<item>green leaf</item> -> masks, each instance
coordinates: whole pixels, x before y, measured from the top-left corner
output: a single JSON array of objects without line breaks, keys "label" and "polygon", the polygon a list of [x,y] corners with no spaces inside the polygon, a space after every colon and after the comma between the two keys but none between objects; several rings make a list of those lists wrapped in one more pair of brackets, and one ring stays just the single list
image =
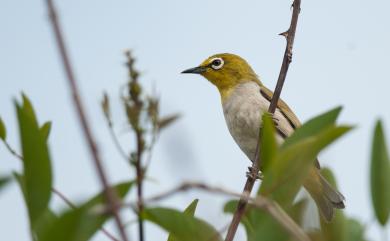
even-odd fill
[{"label": "green leaf", "polygon": [[104,115],[110,126],[112,125],[111,112],[110,107],[110,103],[108,95],[105,91],[103,95],[103,100],[101,101],[101,105]]},{"label": "green leaf", "polygon": [[390,206],[390,162],[386,142],[381,121],[377,121],[374,133],[373,140],[371,158],[371,192],[372,202],[377,220],[378,220],[381,225],[385,226],[389,218]]},{"label": "green leaf", "polygon": [[[183,213],[191,217],[194,217],[195,211],[199,200],[197,199],[195,199],[195,200],[191,202],[189,206],[185,209]],[[169,234],[168,239],[168,241],[176,241],[179,240],[175,238],[173,234]]]},{"label": "green leaf", "polygon": [[28,98],[24,93],[22,93],[22,97],[23,103],[22,101],[23,105],[22,106],[25,113],[27,115],[31,118],[33,122],[37,124],[38,122],[36,117],[35,112],[30,100]]},{"label": "green leaf", "polygon": [[366,241],[365,235],[364,234],[365,230],[362,224],[358,221],[354,219],[347,219],[347,229],[345,241]]},{"label": "green leaf", "polygon": [[1,117],[0,118],[0,139],[4,140],[5,141],[6,139],[6,135],[7,137],[6,129],[3,121]]},{"label": "green leaf", "polygon": [[53,124],[49,121],[47,122],[45,122],[43,126],[40,129],[41,133],[45,139],[46,140],[47,140],[50,134],[51,129],[52,125]]},{"label": "green leaf", "polygon": [[165,208],[146,208],[143,213],[143,218],[158,225],[162,228],[171,233],[177,240],[186,241],[218,241],[222,240],[217,230],[216,230],[209,224],[204,221],[173,209]]},{"label": "green leaf", "polygon": [[291,204],[295,196],[309,172],[310,168],[313,168],[313,163],[320,151],[351,129],[351,127],[345,126],[334,127],[334,126],[330,126],[311,136],[308,136],[301,140],[293,143],[285,148],[280,150],[274,161],[270,163],[270,167],[265,171],[263,181],[258,192],[266,196],[270,196],[281,205],[284,206]]},{"label": "green leaf", "polygon": [[196,199],[192,201],[188,207],[184,210],[184,214],[186,214],[193,217],[195,213],[196,209],[199,199]]},{"label": "green leaf", "polygon": [[[248,204],[244,215],[241,222],[244,226],[247,236],[247,241],[280,241],[289,240],[289,234],[282,228],[278,222],[273,219],[268,213],[250,204]],[[226,203],[224,207],[224,212],[233,214],[235,212],[238,202],[239,201],[233,200]]]},{"label": "green leaf", "polygon": [[57,215],[50,209],[49,208],[45,210],[36,222],[35,226],[34,233],[36,236],[37,237],[41,237],[42,233],[47,229],[45,228],[58,220],[58,219]]},{"label": "green leaf", "polygon": [[[103,192],[101,192],[84,203],[78,206],[77,208],[66,211],[53,221],[45,226],[39,236],[39,241],[54,241],[52,240],[61,241],[87,241],[95,234],[110,217],[109,215],[100,214],[96,211],[98,207],[104,205],[104,199]],[[119,197],[123,199],[135,182],[129,182],[121,183],[113,187],[116,191]]]},{"label": "green leaf", "polygon": [[[322,218],[321,221],[321,228],[324,239],[329,241],[334,240],[344,240],[346,239],[347,231],[347,222],[346,218],[341,210],[337,209],[335,209],[335,215],[333,218],[331,222],[325,222]],[[337,190],[337,187],[336,180],[333,174],[330,169],[326,168],[322,168],[321,171],[322,176],[330,183],[335,190]]]},{"label": "green leaf", "polygon": [[[113,188],[118,196],[118,197],[123,198],[124,198],[129,191],[133,186],[135,183],[135,181],[130,181],[126,182],[120,183],[114,186],[113,187]],[[79,206],[79,208],[83,208],[90,209],[94,207],[95,206],[100,205],[105,203],[105,198],[103,192],[100,192],[100,193],[96,195],[88,201],[83,204],[84,205]]]},{"label": "green leaf", "polygon": [[13,172],[13,175],[14,177],[17,181],[20,189],[22,193],[23,197],[25,201],[26,202],[27,202],[26,199],[26,188],[23,175],[16,172]]},{"label": "green leaf", "polygon": [[285,140],[281,148],[285,148],[292,144],[297,142],[309,136],[312,136],[317,134],[323,130],[325,128],[334,125],[342,109],[342,107],[337,107],[335,108],[308,121],[302,126],[296,129],[290,137]]},{"label": "green leaf", "polygon": [[52,179],[50,158],[48,148],[45,137],[42,134],[39,127],[31,104],[27,97],[23,95],[23,105],[21,106],[16,102],[16,107],[19,125],[21,144],[22,148],[24,172],[23,172],[25,191],[25,199],[28,209],[30,224],[33,231],[37,221],[42,213],[46,211],[51,197],[51,187]]},{"label": "green leaf", "polygon": [[260,150],[261,148],[259,164],[260,170],[265,171],[272,162],[273,162],[277,152],[278,147],[275,136],[275,127],[272,120],[270,115],[266,112],[262,117],[262,126],[260,140]]},{"label": "green leaf", "polygon": [[0,190],[6,186],[6,184],[8,184],[10,180],[10,177],[0,177]]},{"label": "green leaf", "polygon": [[180,116],[179,114],[172,114],[174,115],[167,116],[162,118],[158,120],[157,125],[160,130],[164,129],[165,128],[174,122],[181,117]]}]

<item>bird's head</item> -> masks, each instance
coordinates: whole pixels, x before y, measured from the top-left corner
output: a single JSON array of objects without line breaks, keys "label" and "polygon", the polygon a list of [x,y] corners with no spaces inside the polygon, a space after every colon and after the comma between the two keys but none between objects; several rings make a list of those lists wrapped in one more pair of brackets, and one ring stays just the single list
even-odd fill
[{"label": "bird's head", "polygon": [[181,73],[188,73],[199,74],[203,76],[212,83],[218,88],[222,95],[226,92],[231,92],[238,84],[249,81],[259,81],[255,73],[250,66],[244,59],[237,55],[226,53],[221,54],[217,54],[210,57],[203,61],[199,66],[185,70]]}]

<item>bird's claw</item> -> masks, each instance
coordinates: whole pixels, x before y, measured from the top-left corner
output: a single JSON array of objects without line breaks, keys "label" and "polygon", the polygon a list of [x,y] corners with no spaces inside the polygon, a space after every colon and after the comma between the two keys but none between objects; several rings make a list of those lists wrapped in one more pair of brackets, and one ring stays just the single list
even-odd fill
[{"label": "bird's claw", "polygon": [[275,127],[279,126],[279,119],[273,116],[272,119],[274,123]]},{"label": "bird's claw", "polygon": [[248,171],[246,173],[246,177],[249,178],[256,180],[258,179],[261,180],[263,179],[263,177],[262,173],[258,172],[257,173],[257,174],[254,173],[253,168],[254,167],[248,167]]}]

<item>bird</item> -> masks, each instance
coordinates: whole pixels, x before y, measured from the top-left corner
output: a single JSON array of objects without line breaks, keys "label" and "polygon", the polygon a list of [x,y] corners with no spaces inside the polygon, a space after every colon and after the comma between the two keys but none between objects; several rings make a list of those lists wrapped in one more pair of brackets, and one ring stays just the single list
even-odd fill
[{"label": "bird", "polygon": [[[250,161],[254,162],[262,114],[267,112],[274,93],[265,86],[246,60],[237,55],[228,53],[212,55],[202,62],[199,66],[182,71],[183,74],[198,74],[204,77],[210,82],[217,87],[221,97],[221,101],[226,124],[231,135],[239,147],[246,155]],[[325,178],[321,174],[318,158],[310,169],[308,176],[304,180],[303,185],[315,202],[321,215],[329,223],[334,215],[334,209],[343,209],[345,198],[341,193],[333,188]],[[296,128],[300,127],[301,123],[298,118],[290,108],[283,100],[279,99],[275,113],[273,114],[276,130],[276,140],[281,144],[283,140],[292,134]]]}]

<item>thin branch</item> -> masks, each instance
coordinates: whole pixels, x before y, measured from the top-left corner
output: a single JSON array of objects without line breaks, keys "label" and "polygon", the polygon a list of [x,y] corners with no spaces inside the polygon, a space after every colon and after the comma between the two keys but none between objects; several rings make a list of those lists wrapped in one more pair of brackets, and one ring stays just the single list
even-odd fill
[{"label": "thin branch", "polygon": [[99,179],[101,183],[108,207],[113,216],[121,237],[123,241],[128,241],[127,236],[122,224],[122,221],[118,212],[118,198],[114,190],[110,186],[105,173],[98,149],[89,126],[80,97],[76,80],[74,76],[70,61],[66,50],[65,43],[59,23],[57,19],[57,13],[52,0],[46,0],[46,2],[58,49],[60,53],[62,62],[73,98],[73,100],[83,132],[87,142]]},{"label": "thin branch", "polygon": [[[271,101],[268,112],[272,114],[275,112],[277,105],[285,80],[289,66],[292,60],[292,51],[295,35],[298,18],[300,12],[300,8],[301,0],[294,0],[293,5],[293,11],[290,25],[289,30],[281,34],[286,37],[287,42],[281,67],[276,87],[273,95]],[[241,198],[238,204],[235,212],[233,216],[232,221],[225,239],[225,241],[233,241],[237,228],[244,213],[247,202],[247,200]],[[253,161],[251,169],[244,187],[243,193],[251,193],[257,176],[259,171],[259,165],[261,160],[259,160],[259,155],[260,133],[259,134],[258,140],[256,148],[255,157]]]},{"label": "thin branch", "polygon": [[143,197],[143,179],[144,172],[141,161],[143,151],[143,147],[142,134],[139,130],[136,130],[137,148],[137,159],[136,163],[137,183],[137,189],[138,217],[139,237],[139,241],[144,241],[144,228],[142,214],[144,208]]},{"label": "thin branch", "polygon": [[3,142],[8,150],[12,155],[18,159],[23,161],[23,157],[14,150],[6,140],[3,141]]},{"label": "thin branch", "polygon": [[110,135],[118,151],[124,160],[126,160],[126,162],[129,162],[130,158],[128,154],[127,155],[125,151],[122,147],[119,141],[117,136],[114,131],[112,123],[108,121],[108,124]]},{"label": "thin branch", "polygon": [[[219,187],[210,186],[206,184],[202,183],[192,182],[187,182],[169,190],[157,195],[144,199],[144,203],[149,203],[156,202],[169,197],[178,193],[194,189],[197,189],[216,194],[220,194],[227,195],[239,198],[251,203],[252,205],[265,211],[270,215],[292,236],[297,240],[302,241],[311,241],[307,235],[291,218],[277,203],[265,197],[259,196],[255,198],[250,197],[250,192],[245,192],[241,194]],[[123,206],[135,208],[136,204],[134,203],[128,203]]]},{"label": "thin branch", "polygon": [[[74,209],[78,207],[68,198],[61,192],[55,188],[53,187],[52,186],[51,191],[55,194],[71,208]],[[3,142],[10,153],[17,159],[23,162],[23,156],[17,153],[11,146],[8,142],[4,140]],[[110,239],[113,241],[120,241],[116,238],[108,231],[103,227],[101,227],[100,230],[101,231]]]}]

